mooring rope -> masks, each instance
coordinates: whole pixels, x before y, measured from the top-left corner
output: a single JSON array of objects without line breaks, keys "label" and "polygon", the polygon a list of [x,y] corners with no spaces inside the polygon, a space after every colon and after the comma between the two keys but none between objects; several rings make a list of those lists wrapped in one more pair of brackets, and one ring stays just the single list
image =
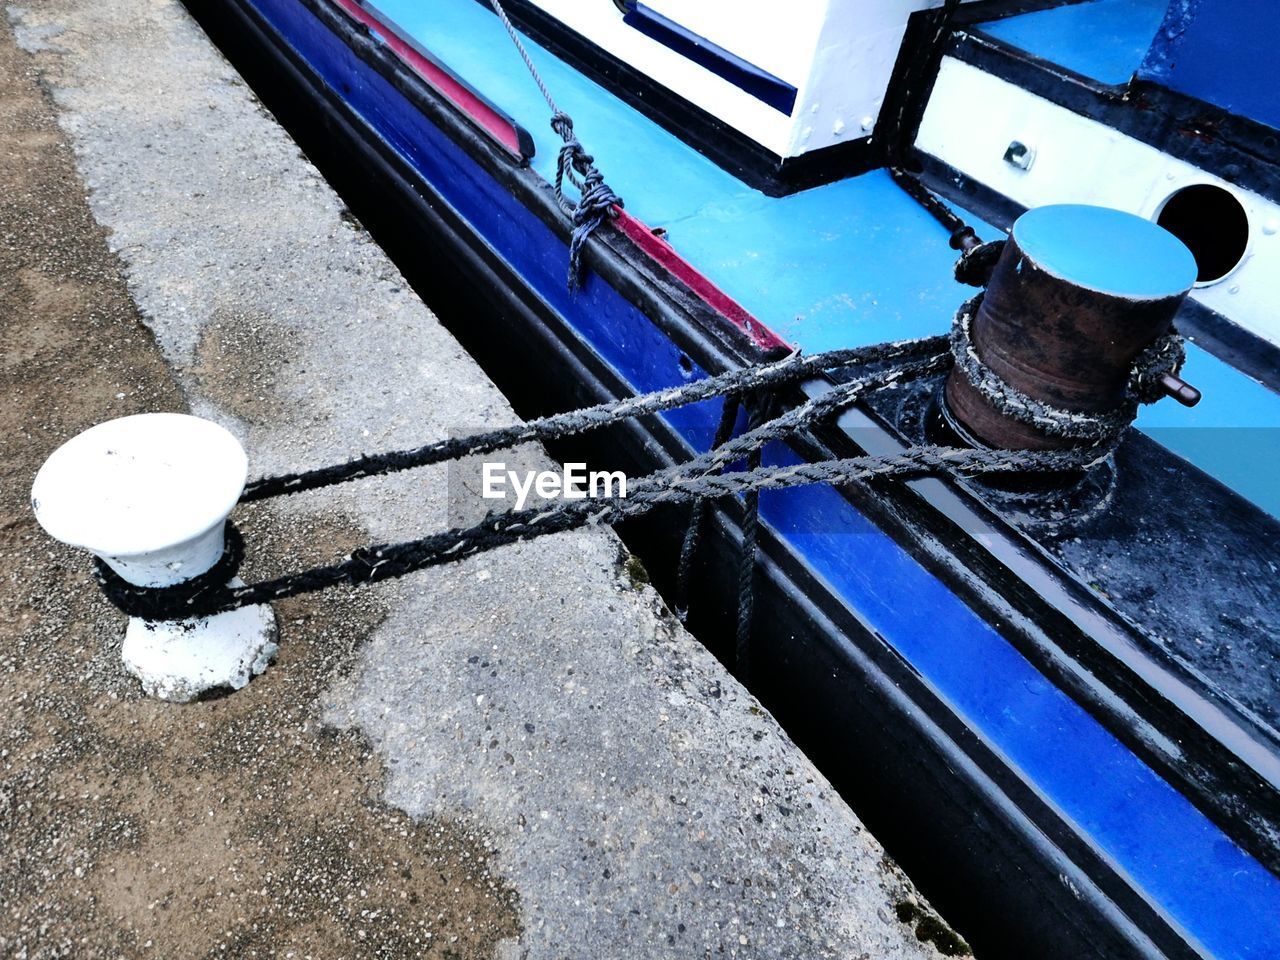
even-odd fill
[{"label": "mooring rope", "polygon": [[[587,525],[617,522],[667,504],[693,504],[690,529],[682,547],[678,582],[687,590],[689,560],[696,545],[706,500],[744,496],[743,554],[739,567],[739,654],[745,664],[751,610],[759,491],[822,483],[839,485],[885,477],[905,478],[940,473],[969,476],[1017,472],[1065,472],[1084,469],[1110,453],[1140,403],[1156,400],[1158,378],[1181,365],[1181,344],[1175,334],[1160,339],[1136,360],[1126,398],[1116,411],[1100,415],[1063,411],[1013,391],[976,357],[968,340],[968,323],[980,297],[958,310],[951,336],[893,342],[808,356],[796,354],[770,364],[739,369],[684,385],[461,438],[452,438],[412,449],[371,455],[317,469],[259,479],[247,487],[241,500],[254,501],[481,454],[532,441],[547,441],[716,397],[727,398],[715,441],[706,452],[632,482],[624,498],[573,500],[491,515],[471,527],[444,531],[413,541],[362,548],[339,562],[247,586],[229,587],[243,554],[233,526],[217,571],[164,589],[132,586],[99,561],[97,575],[108,598],[126,613],[149,620],[189,619],[341,585],[372,583],[468,557],[493,547]],[[782,466],[761,466],[763,447],[809,429],[869,393],[949,369],[956,362],[1000,409],[1056,435],[1086,441],[1079,447],[1057,451],[1000,450],[918,446],[890,456],[864,456]],[[843,369],[855,376],[781,413],[770,409],[779,388]],[[731,437],[737,406],[745,401],[753,412],[744,433]],[[745,460],[745,469],[728,469]]]},{"label": "mooring rope", "polygon": [[[937,354],[841,384],[786,413],[775,412],[776,394],[758,394],[745,433],[730,439],[740,402],[736,397],[727,399],[711,450],[678,468],[684,472],[718,472],[730,461],[746,456],[748,469],[759,468],[764,447],[769,441],[785,439],[856,401],[862,394],[946,369],[950,360],[946,354]],[[743,677],[749,672],[750,638],[754,607],[754,584],[758,551],[759,511],[759,490],[744,494],[738,572],[737,615],[735,637],[735,664]],[[689,588],[693,559],[699,543],[707,505],[706,498],[694,501],[678,561],[676,588],[676,613],[683,623],[687,621]]]},{"label": "mooring rope", "polygon": [[[635,481],[624,499],[569,501],[490,516],[470,528],[443,531],[417,540],[360,549],[341,562],[238,588],[226,585],[235,570],[221,564],[217,577],[206,576],[164,589],[131,586],[100,562],[97,573],[108,598],[128,614],[150,620],[186,619],[311,592],[332,586],[372,583],[447,562],[453,562],[497,546],[578,527],[641,515],[663,504],[688,503],[816,483],[844,484],[876,477],[909,477],[941,472],[969,475],[994,473],[1079,470],[1106,455],[1112,445],[1103,442],[1085,449],[1046,452],[982,450],[925,446],[887,457],[861,457],[721,473],[725,466],[749,456],[771,441],[783,439],[811,426],[871,391],[946,369],[952,359],[946,351],[926,352],[944,342],[942,337],[837,352],[827,357],[792,357],[764,367],[747,368],[704,381],[480,435],[435,444],[412,451],[378,455],[323,469],[258,481],[244,499],[257,500],[496,449],[500,445],[558,436],[697,400],[778,386],[818,372],[821,359],[906,359],[894,367],[870,371],[763,422],[687,461]],[[231,545],[225,555],[237,566],[239,551]]]},{"label": "mooring rope", "polygon": [[312,490],[367,477],[422,467],[518,446],[525,443],[553,441],[605,426],[715,398],[741,394],[749,390],[774,390],[827,372],[854,367],[872,367],[901,360],[907,361],[946,353],[947,337],[937,336],[804,355],[798,353],[764,366],[744,367],[678,386],[554,415],[466,437],[444,439],[416,448],[362,456],[347,462],[306,471],[266,477],[248,483],[241,497],[241,503]]},{"label": "mooring rope", "polygon": [[[692,565],[700,544],[707,506],[705,498],[694,501],[690,508],[690,513],[678,560],[674,596],[675,611],[681,622],[687,622],[689,603],[689,592],[692,575]],[[726,397],[722,406],[721,415],[710,449],[714,450],[725,444],[731,438],[741,404],[737,396],[730,395]]]},{"label": "mooring rope", "polygon": [[246,586],[205,584],[194,590],[187,584],[155,589],[131,586],[103,564],[98,565],[99,580],[107,597],[127,614],[149,620],[176,620],[206,616],[251,605],[268,603],[340,585],[363,585],[399,577],[426,568],[460,560],[497,547],[571,529],[637,517],[663,505],[734,496],[765,489],[784,489],[817,484],[843,484],[883,477],[911,478],[945,472],[968,476],[1028,472],[1062,472],[1086,467],[1108,451],[997,451],[923,445],[893,456],[865,456],[690,477],[673,477],[662,471],[634,482],[625,498],[565,501],[551,507],[539,507],[493,515],[468,528],[448,530],[413,541],[360,548],[341,562]]},{"label": "mooring rope", "polygon": [[[552,114],[550,125],[563,142],[558,154],[554,187],[557,200],[573,223],[569,254],[568,286],[571,291],[580,289],[584,281],[582,251],[587,239],[613,212],[614,207],[624,207],[624,201],[607,185],[602,174],[595,165],[593,156],[587,152],[575,134],[572,118],[559,108],[522,41],[500,0],[489,0],[490,5],[503,25]],[[580,194],[575,202],[564,195],[564,183],[567,179]]]},{"label": "mooring rope", "polygon": [[[750,636],[754,618],[755,582],[760,521],[760,490],[751,490],[743,495],[743,514],[741,524],[741,541],[738,560],[738,585],[735,648],[735,663],[740,679],[747,680],[750,670]],[[748,434],[781,420],[774,411],[775,394],[757,394],[749,405]],[[754,445],[747,457],[747,471],[759,469],[762,465],[765,440]],[[864,389],[872,389],[872,384],[868,383]]]},{"label": "mooring rope", "polygon": [[964,251],[981,243],[974,228],[957,215],[948,205],[926,188],[920,180],[900,167],[889,167],[889,173],[894,182],[947,230],[950,236],[949,243],[953,250]]}]

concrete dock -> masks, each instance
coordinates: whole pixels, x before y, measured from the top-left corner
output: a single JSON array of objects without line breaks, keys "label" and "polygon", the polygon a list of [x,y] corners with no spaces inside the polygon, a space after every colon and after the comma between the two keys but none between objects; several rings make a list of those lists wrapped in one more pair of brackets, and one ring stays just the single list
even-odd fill
[{"label": "concrete dock", "polygon": [[[252,476],[310,466],[514,420],[505,399],[427,309],[244,83],[174,0],[37,0],[9,9],[1,37],[0,321],[6,329],[4,459],[0,481],[0,631],[0,954],[9,957],[531,957],[931,958],[956,949],[953,936],[784,731],[669,613],[608,528],[556,535],[362,590],[335,591],[279,603],[280,659],[235,695],[181,707],[146,699],[118,662],[123,618],[96,593],[86,556],[56,545],[36,529],[26,498],[34,469],[62,441],[99,420],[150,410],[187,410],[232,428],[249,450]],[[417,536],[447,526],[445,472],[433,468],[241,509],[250,580],[338,558],[358,545]]]}]

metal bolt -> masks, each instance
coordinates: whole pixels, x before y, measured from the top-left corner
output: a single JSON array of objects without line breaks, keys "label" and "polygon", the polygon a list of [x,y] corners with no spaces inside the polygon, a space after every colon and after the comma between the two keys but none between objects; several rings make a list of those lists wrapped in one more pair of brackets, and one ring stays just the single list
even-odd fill
[{"label": "metal bolt", "polygon": [[1008,145],[1003,158],[1006,163],[1021,170],[1026,171],[1030,169],[1034,162],[1036,150],[1019,141],[1014,140]]},{"label": "metal bolt", "polygon": [[1160,380],[1160,385],[1165,394],[1186,407],[1193,407],[1199,403],[1202,398],[1202,392],[1176,375],[1165,373]]}]

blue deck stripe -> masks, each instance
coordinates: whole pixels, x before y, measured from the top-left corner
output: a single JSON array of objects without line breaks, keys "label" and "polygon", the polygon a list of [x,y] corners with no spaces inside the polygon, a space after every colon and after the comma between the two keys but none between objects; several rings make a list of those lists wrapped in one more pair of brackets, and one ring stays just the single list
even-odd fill
[{"label": "blue deck stripe", "polygon": [[[882,173],[835,183],[787,197],[769,198],[749,187],[537,45],[525,41],[559,106],[575,119],[575,131],[629,211],[653,227],[663,227],[676,250],[768,326],[811,351],[933,333],[948,326],[957,305],[957,287],[951,277],[955,255],[937,224]],[[550,130],[548,110],[497,20],[474,0],[378,0],[379,9],[532,133],[538,149],[533,166],[548,179],[554,177],[558,137]],[[996,229],[980,225],[991,236]]]},{"label": "blue deck stripe", "polygon": [[1169,0],[1093,0],[1014,16],[978,25],[982,31],[1042,59],[1104,84],[1126,84],[1142,63],[1169,5]]},{"label": "blue deck stripe", "polygon": [[[943,585],[830,488],[816,487],[767,493],[761,500],[766,521],[969,722],[986,737],[1067,817],[1074,821],[1158,906],[1222,960],[1274,960],[1280,937],[1280,883],[1055,686]],[[463,156],[454,144],[406,103],[391,85],[363,67],[350,51],[291,0],[255,0],[255,4],[335,89],[345,89],[348,102],[440,192],[638,391],[680,382],[679,353],[638,310],[597,279],[575,300],[564,291],[566,249],[541,222]],[[704,437],[715,418],[714,405],[700,404],[670,418],[685,435]]]}]

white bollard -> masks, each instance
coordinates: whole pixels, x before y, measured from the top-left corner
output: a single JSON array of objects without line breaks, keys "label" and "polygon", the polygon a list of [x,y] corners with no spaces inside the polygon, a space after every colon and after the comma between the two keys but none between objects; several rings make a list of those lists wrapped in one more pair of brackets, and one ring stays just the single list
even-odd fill
[{"label": "white bollard", "polygon": [[[127,582],[142,587],[169,587],[208,572],[223,555],[225,522],[241,495],[247,476],[247,456],[232,433],[206,419],[180,414],[159,413],[130,416],[102,423],[76,436],[54,452],[39,471],[32,486],[32,504],[39,523],[56,540],[91,551]],[[154,622],[130,617],[121,651],[126,668],[138,678],[149,696],[185,703],[212,689],[239,689],[264,670],[276,653],[274,614],[269,605],[256,605],[201,618]]]}]

